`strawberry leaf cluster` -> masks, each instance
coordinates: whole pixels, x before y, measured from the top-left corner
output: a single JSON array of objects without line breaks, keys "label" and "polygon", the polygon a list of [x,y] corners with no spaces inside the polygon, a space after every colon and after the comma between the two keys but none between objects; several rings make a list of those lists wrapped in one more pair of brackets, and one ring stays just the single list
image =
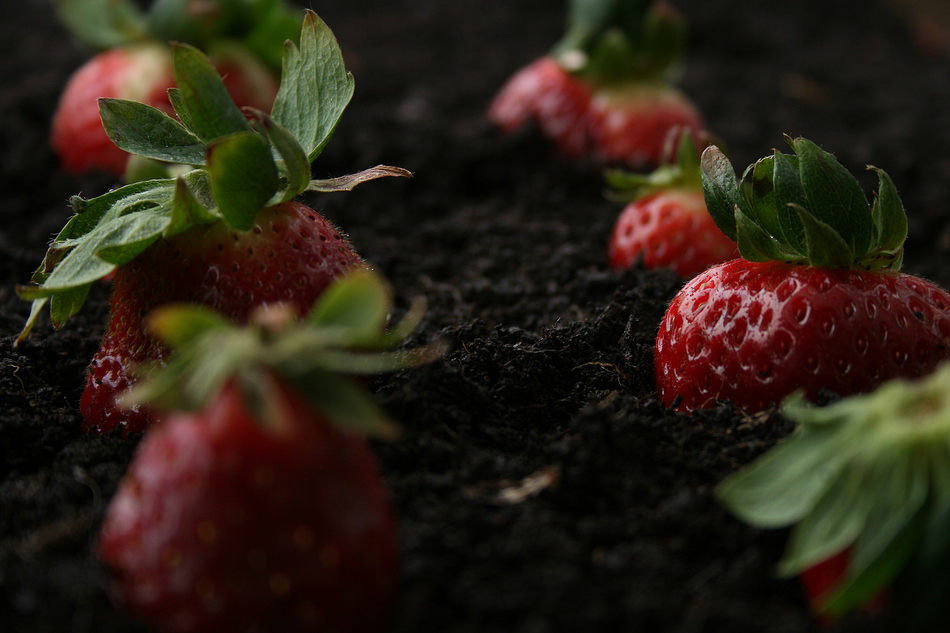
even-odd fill
[{"label": "strawberry leaf cluster", "polygon": [[737,244],[742,257],[753,262],[782,261],[821,266],[870,270],[900,269],[907,232],[906,215],[894,183],[884,171],[872,166],[867,167],[878,175],[879,185],[873,203],[869,203],[857,179],[830,154],[808,140],[786,138],[794,153],[790,155],[778,151],[750,165],[739,181],[731,164],[718,148],[710,146],[703,152],[701,163],[703,186],[708,209],[719,228]]},{"label": "strawberry leaf cluster", "polygon": [[629,202],[662,190],[677,189],[692,191],[702,191],[699,155],[696,141],[688,131],[678,130],[670,134],[664,157],[657,169],[647,174],[627,171],[623,169],[611,169],[604,172],[605,180],[611,189],[608,195],[613,200]]},{"label": "strawberry leaf cluster", "polygon": [[145,11],[133,0],[56,0],[55,4],[58,17],[77,39],[94,49],[105,50],[140,42],[152,40],[162,42],[172,41],[185,42],[205,50],[212,42],[223,40],[239,40],[266,64],[276,69],[281,65],[281,49],[274,44],[296,38],[300,31],[300,19],[298,11],[281,0],[216,0],[197,2],[193,0],[157,0]]},{"label": "strawberry leaf cluster", "polygon": [[[147,317],[147,327],[175,353],[167,364],[144,369],[144,379],[119,398],[122,405],[149,404],[162,410],[197,411],[206,405],[230,380],[237,379],[243,391],[253,396],[269,372],[289,380],[310,401],[312,406],[340,426],[363,435],[392,439],[397,431],[354,375],[368,375],[406,368],[428,362],[444,354],[443,344],[437,343],[410,350],[395,350],[417,327],[425,310],[425,302],[417,299],[399,322],[387,330],[393,302],[390,288],[370,269],[359,269],[342,276],[327,289],[302,321],[288,304],[262,306],[252,317],[249,326],[241,327],[207,307],[188,304],[171,305],[158,308]],[[268,399],[259,393],[248,402],[265,406]],[[258,411],[260,419],[268,420],[267,411]]]},{"label": "strawberry leaf cluster", "polygon": [[947,551],[946,525],[950,510],[950,365],[945,365],[920,381],[892,380],[871,394],[854,396],[822,408],[807,404],[801,394],[789,398],[781,412],[800,424],[790,438],[723,483],[717,492],[725,505],[741,519],[764,529],[794,526],[779,570],[786,575],[795,575],[850,547],[850,566],[847,574],[821,607],[834,617],[860,606],[891,583],[914,556],[918,572],[934,560],[922,561],[918,543],[928,544],[929,552]]},{"label": "strawberry leaf cluster", "polygon": [[319,155],[332,134],[353,93],[353,76],[346,71],[338,44],[327,26],[311,11],[306,12],[298,46],[288,40],[284,45],[282,82],[270,115],[258,110],[237,108],[208,57],[192,45],[178,44],[172,49],[177,87],[169,91],[177,119],[151,106],[121,99],[100,99],[100,113],[108,135],[120,149],[149,159],[181,165],[184,172],[176,177],[135,182],[90,200],[75,196],[71,201],[75,214],[56,237],[32,279],[36,285],[18,287],[19,295],[33,302],[31,314],[19,338],[25,338],[47,301],[54,327],[59,327],[83,305],[90,285],[129,261],[160,239],[171,237],[195,225],[221,221],[238,231],[250,230],[260,209],[288,201],[304,191],[346,191],[365,181],[386,176],[409,176],[404,169],[382,166],[338,178],[311,181],[310,164]]},{"label": "strawberry leaf cluster", "polygon": [[595,83],[605,83],[633,80],[670,80],[678,72],[685,52],[687,35],[685,22],[665,1],[643,0],[571,0],[568,15],[568,26],[564,36],[554,47],[552,54],[564,68]]}]

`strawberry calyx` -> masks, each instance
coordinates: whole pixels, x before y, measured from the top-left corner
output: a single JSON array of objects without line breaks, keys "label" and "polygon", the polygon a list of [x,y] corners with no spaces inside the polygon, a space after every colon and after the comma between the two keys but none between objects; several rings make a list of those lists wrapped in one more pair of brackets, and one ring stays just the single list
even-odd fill
[{"label": "strawberry calyx", "polygon": [[307,10],[301,31],[299,47],[289,40],[285,44],[281,84],[271,113],[236,106],[207,55],[188,43],[173,46],[174,71],[177,87],[168,91],[177,119],[152,106],[121,99],[100,99],[100,114],[106,131],[117,147],[144,159],[175,165],[178,176],[134,182],[92,199],[71,198],[74,215],[56,237],[32,279],[35,285],[17,287],[18,295],[34,303],[18,342],[25,338],[48,301],[53,327],[59,327],[83,305],[90,285],[136,257],[160,238],[169,238],[196,225],[222,221],[238,232],[250,230],[260,210],[289,201],[304,191],[332,192],[347,191],[366,181],[389,176],[410,177],[408,170],[382,165],[350,175],[327,179],[311,179],[310,164],[318,157],[331,136],[353,93],[353,77],[345,68],[337,40],[316,14]]},{"label": "strawberry calyx", "polygon": [[594,84],[604,84],[633,81],[667,83],[678,75],[685,51],[687,35],[685,22],[679,14],[663,0],[572,0],[569,5],[568,24],[565,34],[552,50],[552,55],[564,69]]},{"label": "strawberry calyx", "polygon": [[623,169],[613,169],[605,171],[605,179],[610,188],[607,197],[619,202],[630,202],[647,196],[659,191],[675,189],[694,192],[702,191],[699,155],[696,141],[690,131],[677,127],[668,134],[660,164],[653,172],[646,174],[633,172]]},{"label": "strawberry calyx", "polygon": [[418,326],[426,309],[424,299],[415,300],[401,320],[387,329],[394,305],[391,289],[376,273],[362,267],[339,278],[329,286],[302,320],[288,304],[271,304],[257,309],[246,326],[239,326],[208,307],[191,304],[166,305],[153,311],[146,319],[146,327],[173,351],[168,363],[138,368],[142,379],[117,399],[121,406],[147,405],[166,411],[195,411],[204,407],[231,380],[237,381],[252,411],[278,432],[290,424],[281,419],[280,411],[269,409],[268,390],[279,381],[289,381],[314,407],[343,428],[371,437],[392,439],[398,431],[355,376],[394,371],[430,362],[443,355],[446,349],[441,341],[411,349],[397,349]]},{"label": "strawberry calyx", "polygon": [[849,549],[849,563],[841,580],[821,597],[815,606],[821,614],[835,618],[866,604],[898,578],[911,560],[917,560],[918,572],[934,560],[921,562],[920,544],[947,551],[946,521],[950,513],[950,364],[945,364],[927,377],[916,380],[897,379],[884,383],[873,393],[849,397],[824,407],[811,406],[800,393],[790,396],[781,407],[782,414],[799,423],[792,436],[722,483],[717,492],[720,499],[738,518],[759,528],[793,527],[778,571],[787,577],[798,574]]},{"label": "strawberry calyx", "polygon": [[715,145],[707,147],[701,157],[703,189],[708,209],[719,228],[737,244],[742,257],[750,261],[781,261],[820,266],[869,270],[900,270],[907,231],[906,214],[893,181],[883,170],[868,166],[878,176],[879,184],[873,203],[869,203],[856,178],[831,155],[807,139],[785,137],[794,152],[790,155],[777,151],[749,166],[739,181],[730,162]]},{"label": "strawberry calyx", "polygon": [[282,0],[157,0],[145,11],[134,0],[56,0],[55,5],[58,18],[77,39],[93,49],[104,50],[146,41],[166,42],[171,41],[184,42],[205,50],[220,41],[239,42],[275,71],[281,67],[281,44],[288,39],[296,39],[301,27],[300,12]]}]

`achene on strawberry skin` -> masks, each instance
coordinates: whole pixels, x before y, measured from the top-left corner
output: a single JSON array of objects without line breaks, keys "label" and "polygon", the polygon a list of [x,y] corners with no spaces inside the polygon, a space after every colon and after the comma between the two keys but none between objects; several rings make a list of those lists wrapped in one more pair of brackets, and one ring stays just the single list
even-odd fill
[{"label": "achene on strawberry skin", "polygon": [[113,572],[111,590],[119,605],[156,630],[169,633],[250,631],[372,633],[382,631],[394,604],[400,571],[400,555],[395,514],[366,436],[394,440],[397,430],[354,375],[406,368],[437,358],[444,350],[440,343],[410,350],[396,349],[418,324],[424,306],[417,302],[399,325],[386,329],[393,302],[388,288],[374,273],[362,269],[342,276],[327,289],[313,309],[301,320],[296,306],[275,303],[256,311],[244,328],[208,308],[192,305],[165,306],[152,313],[148,321],[155,335],[173,350],[168,363],[147,373],[122,403],[151,403],[162,421],[145,436],[106,511],[99,535],[97,553]]},{"label": "achene on strawberry skin", "polygon": [[[278,90],[279,52],[284,41],[299,33],[299,18],[280,2],[270,3],[266,11],[232,0],[215,0],[186,8],[176,1],[158,0],[145,13],[129,0],[121,0],[104,3],[87,0],[57,0],[56,7],[61,19],[74,36],[98,52],[74,72],[64,88],[52,120],[50,142],[65,170],[78,176],[97,169],[121,178],[126,175],[130,155],[113,144],[102,125],[97,102],[98,98],[118,98],[151,104],[169,114],[175,114],[167,92],[175,86],[170,40],[190,43],[208,52],[234,101],[240,105],[269,111]],[[263,22],[270,26],[253,26]]]},{"label": "achene on strawberry skin", "polygon": [[691,134],[673,129],[660,168],[646,175],[617,170],[608,171],[606,177],[613,198],[628,201],[617,220],[608,242],[608,260],[614,270],[626,270],[640,262],[648,269],[669,268],[682,277],[689,278],[714,265],[739,257],[737,246],[717,226],[707,210],[702,190],[698,150]]},{"label": "achene on strawberry skin", "polygon": [[702,166],[706,204],[720,229],[736,241],[742,258],[711,268],[689,281],[672,301],[661,324],[655,349],[657,391],[665,404],[685,410],[709,407],[724,399],[750,411],[764,410],[799,389],[815,400],[823,389],[841,395],[870,391],[890,378],[924,376],[950,357],[950,294],[933,283],[899,271],[907,228],[906,217],[895,187],[885,172],[875,169],[881,183],[872,207],[855,179],[829,154],[805,139],[788,139],[795,153],[787,156],[778,151],[750,167],[741,188],[730,163],[714,145],[703,151]]},{"label": "achene on strawberry skin", "polygon": [[487,117],[504,132],[509,134],[531,123],[537,125],[542,134],[552,141],[566,159],[585,159],[637,169],[659,164],[670,130],[682,128],[698,139],[707,127],[698,109],[673,83],[685,49],[686,31],[682,18],[663,0],[572,0],[570,7],[567,32],[552,51],[514,74],[499,91],[489,106]]},{"label": "achene on strawberry skin", "polygon": [[134,182],[93,199],[73,198],[74,215],[53,242],[33,279],[36,285],[18,287],[21,297],[33,300],[32,312],[18,340],[24,339],[47,302],[54,326],[59,327],[83,305],[91,283],[115,273],[105,337],[90,367],[81,404],[85,430],[102,433],[120,427],[125,433],[143,431],[150,424],[147,408],[119,409],[114,397],[134,382],[135,365],[164,358],[166,350],[143,329],[143,318],[154,308],[165,303],[190,302],[211,306],[241,323],[257,305],[290,301],[302,315],[336,276],[366,265],[343,235],[316,211],[293,199],[305,191],[347,191],[365,181],[388,176],[410,176],[406,170],[382,165],[340,178],[311,180],[310,166],[332,134],[353,92],[353,77],[345,69],[338,44],[327,26],[312,12],[305,13],[299,47],[288,41],[284,50],[284,75],[271,114],[235,105],[209,58],[196,48],[182,43],[172,48],[177,87],[169,92],[177,119],[150,105],[119,99],[99,99],[101,122],[117,147],[150,160],[191,167],[179,176]]}]

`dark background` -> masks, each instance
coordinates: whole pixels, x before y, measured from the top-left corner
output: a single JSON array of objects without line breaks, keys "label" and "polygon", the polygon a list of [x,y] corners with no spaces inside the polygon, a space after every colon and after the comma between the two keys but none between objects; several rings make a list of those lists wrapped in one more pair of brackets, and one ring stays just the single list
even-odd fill
[{"label": "dark background", "polygon": [[[718,506],[712,492],[719,481],[791,431],[780,415],[745,416],[726,406],[694,416],[670,414],[653,400],[652,343],[666,303],[683,282],[667,271],[614,273],[606,267],[605,243],[620,206],[605,199],[599,168],[560,161],[532,130],[504,139],[483,118],[489,99],[511,73],[546,52],[563,32],[563,3],[550,0],[351,0],[311,3],[337,35],[357,82],[355,96],[327,150],[314,165],[315,177],[339,175],[381,163],[407,167],[415,178],[368,183],[352,193],[308,197],[308,201],[349,233],[358,251],[393,282],[401,305],[418,293],[429,298],[429,312],[415,343],[444,336],[454,347],[442,362],[376,380],[372,388],[406,433],[398,443],[376,446],[401,522],[405,575],[392,632],[800,632],[817,631],[796,582],[773,575],[786,535],[744,527]],[[47,0],[23,1],[0,22],[0,565],[0,632],[112,633],[144,630],[112,608],[105,592],[106,574],[92,556],[96,527],[138,440],[80,434],[78,407],[85,367],[97,347],[107,316],[107,286],[96,287],[81,313],[56,333],[42,320],[29,342],[12,347],[29,309],[13,288],[28,281],[49,240],[68,219],[70,194],[98,195],[114,184],[108,177],[75,178],[61,173],[47,145],[48,124],[64,81],[89,55],[58,28]],[[881,1],[801,0],[775,4],[742,0],[673,0],[691,23],[691,49],[681,84],[725,143],[738,170],[783,144],[782,134],[806,136],[833,153],[871,189],[876,180],[863,169],[870,163],[887,170],[901,192],[911,222],[904,269],[949,287],[947,206],[950,201],[950,62],[940,49],[921,47],[919,33],[894,6]],[[874,618],[844,622],[840,631],[901,630]],[[525,480],[543,482],[537,492],[504,504],[500,490],[518,491]]]}]

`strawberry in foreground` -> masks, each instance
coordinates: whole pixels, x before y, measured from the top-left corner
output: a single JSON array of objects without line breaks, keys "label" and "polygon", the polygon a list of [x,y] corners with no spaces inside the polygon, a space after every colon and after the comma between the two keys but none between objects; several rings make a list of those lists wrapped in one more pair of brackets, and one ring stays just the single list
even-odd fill
[{"label": "strawberry in foreground", "polygon": [[143,440],[107,511],[100,531],[98,553],[115,572],[113,592],[119,604],[162,632],[311,631],[380,632],[393,605],[399,574],[399,553],[394,514],[365,435],[392,440],[395,428],[351,373],[366,374],[412,366],[436,358],[442,351],[438,344],[409,351],[390,351],[415,329],[424,307],[418,302],[397,327],[384,331],[392,303],[386,285],[369,271],[357,271],[334,282],[302,323],[295,309],[278,303],[259,310],[248,326],[241,329],[211,310],[196,306],[167,306],[150,315],[149,324],[175,352],[167,366],[146,377],[122,401],[150,402],[166,413]]},{"label": "strawberry in foreground", "polygon": [[742,520],[761,528],[792,528],[779,571],[786,576],[799,575],[813,611],[827,624],[851,611],[890,612],[897,630],[907,633],[932,633],[945,630],[948,615],[946,592],[929,601],[931,590],[945,585],[950,538],[947,528],[950,508],[950,364],[945,363],[929,376],[913,380],[897,379],[883,383],[874,393],[853,396],[822,408],[810,405],[800,392],[787,399],[780,412],[800,425],[790,437],[724,482],[717,491],[723,503]]},{"label": "strawberry in foreground", "polygon": [[608,246],[608,262],[616,270],[630,269],[640,260],[647,269],[667,267],[683,277],[691,277],[711,266],[739,257],[735,243],[723,234],[707,211],[703,195],[698,154],[694,140],[690,134],[681,134],[678,139],[675,161],[665,160],[657,170],[647,176],[618,170],[606,172],[606,180],[613,189],[613,197],[629,201],[619,217],[611,235]]},{"label": "strawberry in foreground", "polygon": [[730,400],[737,406],[752,411],[763,410],[800,388],[813,400],[823,388],[841,395],[871,391],[888,378],[924,376],[950,355],[950,294],[922,278],[899,272],[908,223],[896,189],[886,173],[872,166],[881,183],[871,206],[856,179],[829,154],[805,139],[788,139],[794,154],[775,153],[754,163],[746,172],[741,189],[731,164],[714,145],[702,154],[702,175],[707,206],[720,229],[737,243],[742,258],[713,267],[689,281],[673,299],[660,326],[655,349],[657,391],[665,404],[687,410],[714,406],[717,400]]},{"label": "strawberry in foreground", "polygon": [[553,141],[562,155],[571,159],[587,158],[609,164],[622,164],[635,169],[659,164],[669,132],[676,128],[684,128],[697,137],[706,127],[702,117],[691,101],[673,85],[686,44],[686,30],[683,20],[666,2],[649,0],[571,0],[567,32],[551,52],[516,73],[502,88],[489,106],[488,116],[503,132],[511,133],[533,121],[545,136]]},{"label": "strawberry in foreground", "polygon": [[236,104],[269,111],[278,89],[279,52],[283,42],[299,33],[299,17],[281,2],[258,2],[253,6],[243,0],[219,0],[198,3],[187,0],[157,0],[146,13],[130,0],[57,0],[57,8],[60,18],[76,37],[99,52],[76,71],[67,83],[54,114],[51,131],[51,144],[65,170],[78,175],[97,169],[122,178],[129,167],[140,167],[129,163],[129,154],[112,143],[102,127],[97,98],[118,98],[151,104],[169,114],[174,113],[167,91],[175,85],[171,50],[166,42],[172,40],[190,43],[208,52]]},{"label": "strawberry in foreground", "polygon": [[330,282],[346,270],[366,265],[343,236],[319,213],[292,199],[304,191],[346,191],[364,181],[386,176],[409,176],[405,170],[383,166],[331,180],[310,180],[310,163],[320,154],[353,92],[352,76],[345,70],[339,48],[326,25],[312,11],[306,14],[299,49],[288,41],[285,50],[283,80],[271,114],[236,107],[207,57],[188,44],[174,47],[175,73],[179,88],[170,92],[180,123],[154,107],[116,99],[100,99],[102,121],[117,146],[144,157],[193,167],[176,178],[135,182],[91,200],[72,199],[76,214],[54,240],[33,279],[38,285],[18,288],[20,295],[34,301],[31,314],[19,338],[25,337],[48,301],[54,326],[59,327],[81,307],[92,283],[115,272],[106,334],[89,370],[81,407],[86,429],[101,432],[121,426],[126,432],[144,430],[149,420],[146,409],[118,410],[113,397],[128,387],[132,366],[162,359],[167,350],[141,327],[144,315],[163,303],[189,302],[207,305],[241,323],[256,306],[281,301],[292,302],[303,314]]}]

